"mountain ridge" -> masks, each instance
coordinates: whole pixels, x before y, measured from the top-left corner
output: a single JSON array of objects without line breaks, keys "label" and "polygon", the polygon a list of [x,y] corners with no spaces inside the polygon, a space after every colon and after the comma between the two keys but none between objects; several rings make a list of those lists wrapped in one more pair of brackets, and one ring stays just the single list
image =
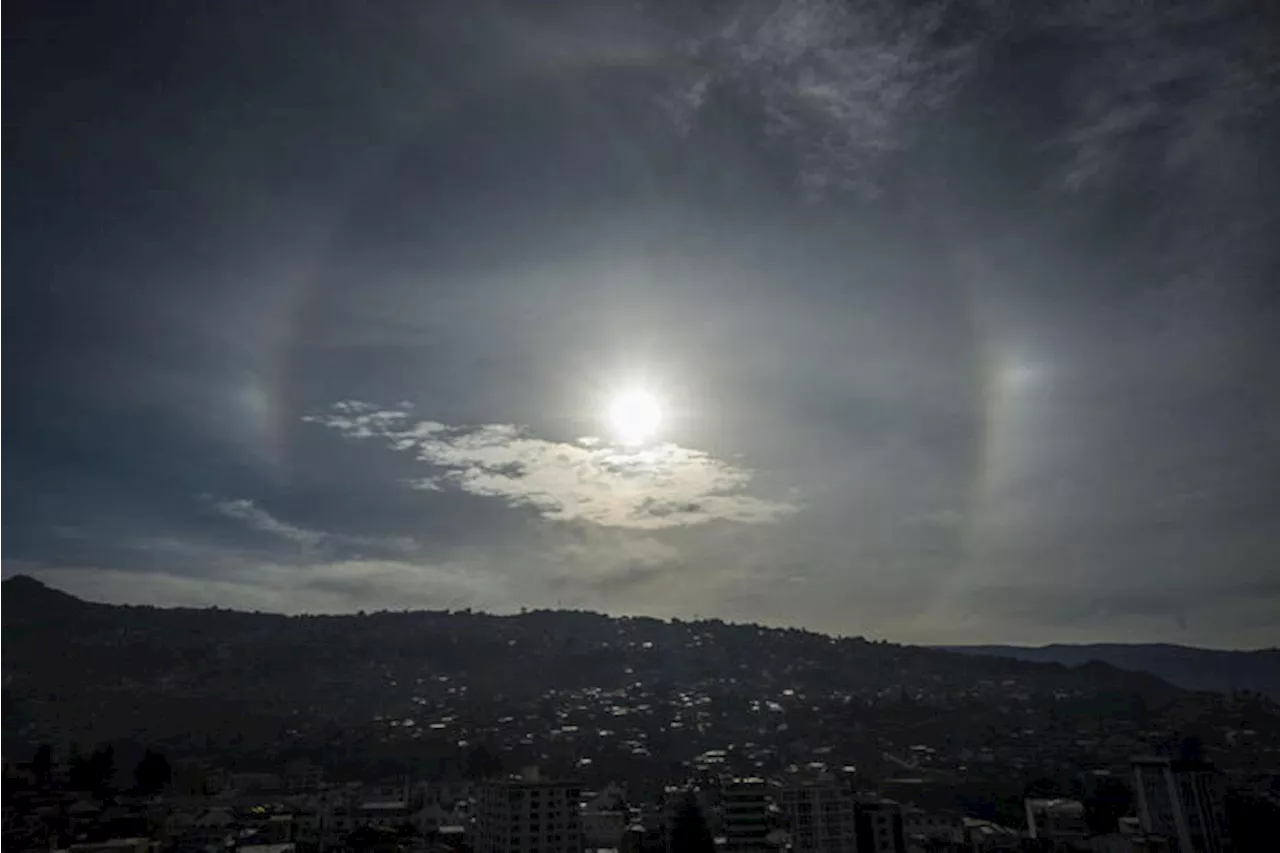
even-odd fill
[{"label": "mountain ridge", "polygon": [[[1272,658],[1280,667],[1280,648],[1231,649],[1173,643],[1045,643],[1038,646],[998,643],[953,644],[921,644],[899,643],[883,640],[869,640],[904,647],[937,649],[944,652],[1008,658],[1030,662],[1060,663],[1065,666],[1079,666],[1095,660],[1128,671],[1145,671],[1186,689],[1216,689],[1192,684],[1181,684],[1149,669],[1115,662],[1140,654],[1180,654],[1218,659],[1254,656]],[[297,619],[339,619],[356,616],[361,613],[282,613],[270,611],[250,611],[224,607],[129,605],[90,601],[27,574],[19,573],[0,578],[0,608],[26,606],[36,603],[47,605],[124,608],[138,610],[241,613],[245,615]],[[538,613],[581,613],[606,619],[619,619],[604,612],[539,608]],[[770,630],[793,631],[840,639],[862,639],[853,635],[826,634],[821,631],[797,628],[771,628]],[[475,615],[503,619],[518,614],[475,611]],[[418,608],[414,610],[377,611],[399,613],[432,613],[445,611]],[[694,620],[733,626],[746,623],[712,619]],[[684,620],[664,620],[659,617],[640,618],[679,622]]]},{"label": "mountain ridge", "polygon": [[992,644],[976,645],[936,645],[932,648],[969,655],[992,656],[1026,661],[1077,666],[1094,659],[1126,670],[1149,672],[1170,683],[1189,690],[1204,690],[1223,693],[1238,690],[1256,691],[1275,699],[1280,699],[1280,648],[1272,647],[1244,650],[1232,650],[1164,643],[1103,643],[1081,644],[1052,643],[1038,646]]},{"label": "mountain ridge", "polygon": [[734,772],[775,773],[794,765],[858,766],[868,777],[897,778],[905,760],[914,775],[950,786],[963,776],[988,785],[1012,784],[1010,772],[1058,774],[1064,766],[1115,766],[1159,739],[1207,725],[1210,741],[1236,762],[1252,760],[1242,744],[1221,740],[1232,729],[1280,730],[1280,713],[1272,706],[1187,691],[1150,674],[1093,661],[1072,667],[715,620],[665,620],[562,610],[535,610],[506,615],[444,610],[390,611],[351,615],[290,616],[219,609],[174,609],[86,602],[26,578],[3,585],[4,751],[18,755],[46,742],[61,750],[107,743],[159,748],[176,757],[216,757],[240,766],[280,766],[292,759],[316,760],[351,778],[391,771],[438,773],[467,764],[467,753],[482,744],[508,767],[542,764],[551,772],[582,774],[584,755],[595,778],[659,779],[694,767],[709,753]]}]

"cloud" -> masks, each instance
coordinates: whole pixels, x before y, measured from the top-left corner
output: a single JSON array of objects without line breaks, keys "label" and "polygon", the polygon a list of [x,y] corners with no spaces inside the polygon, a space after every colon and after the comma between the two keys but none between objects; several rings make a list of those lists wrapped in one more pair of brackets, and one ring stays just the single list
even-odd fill
[{"label": "cloud", "polygon": [[1171,171],[1207,170],[1210,181],[1222,181],[1224,169],[1234,168],[1239,154],[1234,139],[1251,135],[1258,123],[1273,113],[1277,96],[1273,82],[1278,66],[1265,26],[1260,28],[1237,4],[1182,3],[1164,4],[1159,9],[1124,3],[1079,4],[1068,13],[1053,16],[1051,21],[1088,45],[1089,61],[1079,65],[1071,86],[1075,97],[1073,126],[1066,138],[1073,155],[1065,176],[1066,185],[1075,189],[1111,179],[1123,166],[1137,158]]},{"label": "cloud", "polygon": [[189,576],[171,572],[142,572],[95,566],[21,566],[21,571],[89,601],[174,607],[220,607],[290,614],[350,612],[357,610],[447,609],[466,607],[504,609],[511,603],[498,576],[454,563],[425,563],[391,560],[345,560],[302,567],[274,563],[245,565],[222,571],[217,577]]},{"label": "cloud", "polygon": [[552,561],[562,567],[549,581],[556,590],[576,587],[589,594],[609,594],[636,587],[683,568],[684,564],[680,550],[671,545],[647,536],[595,528],[599,532],[579,536],[576,541],[561,546],[552,552]]},{"label": "cloud", "polygon": [[1008,59],[1008,47],[1048,41],[1056,46],[1045,61],[1056,63],[1054,85],[1045,87],[1044,100],[1061,103],[1063,124],[1046,140],[1062,157],[1052,183],[1067,191],[1110,183],[1136,162],[1214,182],[1247,180],[1251,171],[1239,163],[1276,109],[1278,64],[1267,27],[1259,26],[1246,4],[1174,2],[1157,6],[1102,0],[1023,9],[1019,3],[936,0],[907,4],[883,0],[782,0],[741,4],[687,47],[689,72],[663,104],[678,132],[685,132],[716,91],[728,91],[754,105],[762,119],[764,132],[794,158],[797,182],[808,197],[839,190],[872,197],[881,191],[889,158],[918,142],[921,119],[945,113],[959,126],[973,119],[956,113],[962,89]]},{"label": "cloud", "polygon": [[243,522],[249,529],[271,535],[297,545],[305,553],[313,554],[319,551],[347,550],[372,551],[401,555],[413,554],[417,549],[417,544],[411,537],[375,537],[333,533],[300,526],[281,520],[251,500],[245,499],[234,499],[215,502],[214,509],[223,516]]},{"label": "cloud", "polygon": [[533,437],[522,427],[503,423],[453,428],[433,421],[412,422],[405,411],[380,409],[370,404],[346,402],[335,405],[332,413],[304,418],[355,439],[378,439],[395,451],[408,452],[441,472],[409,480],[414,488],[438,490],[449,484],[470,494],[501,499],[513,506],[534,508],[543,518],[568,522],[583,522],[610,527],[654,530],[703,524],[716,520],[751,524],[773,522],[797,510],[795,505],[747,494],[752,474],[698,451],[668,443],[637,450],[621,450],[590,437],[567,443]]},{"label": "cloud", "polygon": [[215,503],[215,509],[224,516],[242,521],[251,529],[277,536],[305,547],[313,547],[318,545],[325,539],[325,534],[283,522],[247,499],[237,499]]},{"label": "cloud", "polygon": [[[913,119],[944,106],[979,64],[982,49],[1004,26],[998,7],[966,9],[964,15],[981,18],[983,23],[966,29],[984,37],[955,38],[957,10],[949,3],[835,2],[831,0],[786,0],[765,6],[748,4],[694,50],[700,65],[716,69],[719,81],[755,102],[763,115],[765,133],[790,148],[798,160],[798,183],[810,197],[831,187],[876,196],[882,175],[878,174],[886,156],[909,145]],[[693,78],[683,102],[696,109],[706,101],[707,77]]]}]

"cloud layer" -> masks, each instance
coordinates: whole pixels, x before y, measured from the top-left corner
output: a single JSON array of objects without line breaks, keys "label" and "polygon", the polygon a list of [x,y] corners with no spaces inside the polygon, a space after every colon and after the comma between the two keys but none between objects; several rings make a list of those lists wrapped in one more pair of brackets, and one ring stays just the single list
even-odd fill
[{"label": "cloud layer", "polygon": [[91,601],[171,607],[219,607],[290,614],[349,612],[356,610],[448,609],[470,607],[494,610],[509,609],[509,593],[494,575],[477,571],[475,565],[435,564],[397,560],[343,560],[302,566],[259,562],[223,568],[216,578],[168,571],[141,572],[100,566],[71,566],[6,565],[6,570],[20,571]]}]

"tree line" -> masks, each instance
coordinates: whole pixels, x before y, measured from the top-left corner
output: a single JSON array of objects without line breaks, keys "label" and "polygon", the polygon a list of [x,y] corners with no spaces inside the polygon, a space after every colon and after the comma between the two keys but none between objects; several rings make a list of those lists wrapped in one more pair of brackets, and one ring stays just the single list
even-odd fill
[{"label": "tree line", "polygon": [[[109,745],[94,750],[86,755],[73,745],[67,763],[67,783],[70,789],[90,792],[99,797],[105,797],[117,792],[117,774],[114,748]],[[144,795],[154,795],[166,789],[172,781],[172,769],[166,755],[148,748],[132,770],[133,784],[128,793]],[[51,744],[41,744],[36,750],[30,763],[30,769],[36,785],[41,788],[54,787],[56,765]]]}]

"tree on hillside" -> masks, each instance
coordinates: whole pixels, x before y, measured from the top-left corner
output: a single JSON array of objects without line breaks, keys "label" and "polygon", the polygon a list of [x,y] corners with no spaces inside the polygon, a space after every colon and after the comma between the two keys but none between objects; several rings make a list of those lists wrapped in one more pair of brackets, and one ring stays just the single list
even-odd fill
[{"label": "tree on hillside", "polygon": [[714,839],[694,796],[690,793],[685,796],[672,820],[671,832],[669,849],[675,853],[714,853],[715,849]]},{"label": "tree on hillside", "polygon": [[70,779],[72,788],[83,791],[88,791],[100,796],[111,792],[115,774],[114,761],[114,749],[110,746],[95,750],[87,759],[79,754],[73,754],[70,767]]},{"label": "tree on hillside", "polygon": [[31,763],[31,767],[37,786],[43,788],[48,787],[51,780],[53,767],[52,748],[48,743],[39,745],[34,755]]},{"label": "tree on hillside", "polygon": [[163,754],[147,749],[134,770],[135,787],[138,792],[145,795],[151,795],[159,793],[166,789],[170,784],[172,779],[172,772],[170,764]]},{"label": "tree on hillside", "polygon": [[111,745],[94,752],[90,757],[90,763],[92,768],[94,783],[93,791],[100,796],[111,793],[114,788],[115,774],[114,749]]},{"label": "tree on hillside", "polygon": [[500,776],[503,771],[503,763],[501,758],[491,752],[485,744],[481,743],[472,748],[466,757],[464,771],[467,778],[473,780],[480,780]]}]

